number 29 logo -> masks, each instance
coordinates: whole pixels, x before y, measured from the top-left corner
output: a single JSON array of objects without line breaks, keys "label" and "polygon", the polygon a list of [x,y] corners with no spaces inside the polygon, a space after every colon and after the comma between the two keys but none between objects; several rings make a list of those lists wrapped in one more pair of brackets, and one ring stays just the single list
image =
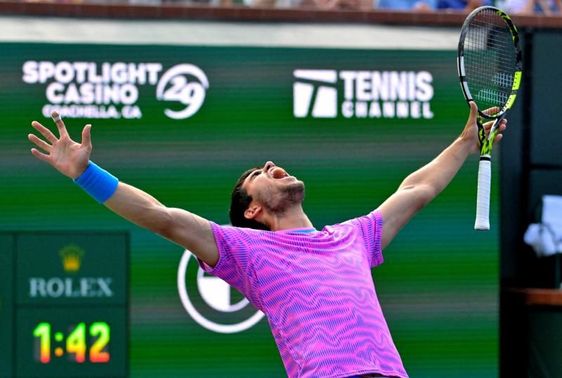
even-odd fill
[{"label": "number 29 logo", "polygon": [[159,101],[175,102],[183,105],[183,109],[179,110],[165,109],[164,113],[170,118],[175,119],[184,119],[193,116],[201,107],[205,99],[206,91],[209,87],[209,82],[204,72],[196,66],[191,64],[181,64],[172,67],[162,75],[158,83],[156,91],[156,96]]}]

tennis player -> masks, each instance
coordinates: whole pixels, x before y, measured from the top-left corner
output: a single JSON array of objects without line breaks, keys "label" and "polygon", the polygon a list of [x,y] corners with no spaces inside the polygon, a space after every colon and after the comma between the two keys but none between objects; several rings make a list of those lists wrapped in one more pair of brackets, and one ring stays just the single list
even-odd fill
[{"label": "tennis player", "polygon": [[[261,166],[248,170],[240,177],[233,190],[230,214],[232,226],[222,226],[182,209],[166,207],[150,195],[121,181],[89,160],[92,148],[90,125],[83,127],[81,144],[71,139],[61,118],[56,112],[52,115],[58,129],[58,137],[35,120],[32,125],[43,138],[30,133],[28,139],[37,146],[31,150],[34,156],[48,163],[64,175],[70,178],[99,202],[127,220],[156,233],[192,251],[198,258],[203,269],[223,279],[246,296],[254,306],[265,313],[289,377],[408,377],[394,344],[377,298],[370,270],[383,262],[382,251],[410,219],[446,187],[471,153],[478,152],[477,107],[472,103],[468,121],[460,136],[431,162],[409,175],[389,198],[370,214],[319,229],[314,227],[302,208],[305,191],[304,183],[270,161]],[[505,119],[500,126],[501,133],[507,128]]]}]

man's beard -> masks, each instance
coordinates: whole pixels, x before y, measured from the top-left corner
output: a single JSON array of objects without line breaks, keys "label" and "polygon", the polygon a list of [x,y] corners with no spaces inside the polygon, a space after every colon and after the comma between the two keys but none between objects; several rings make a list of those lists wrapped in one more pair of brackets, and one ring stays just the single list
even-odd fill
[{"label": "man's beard", "polygon": [[268,195],[267,198],[261,198],[260,201],[270,212],[280,214],[284,213],[288,209],[296,205],[299,205],[303,202],[305,194],[305,187],[303,182],[297,181],[281,188],[278,192],[273,195]]}]

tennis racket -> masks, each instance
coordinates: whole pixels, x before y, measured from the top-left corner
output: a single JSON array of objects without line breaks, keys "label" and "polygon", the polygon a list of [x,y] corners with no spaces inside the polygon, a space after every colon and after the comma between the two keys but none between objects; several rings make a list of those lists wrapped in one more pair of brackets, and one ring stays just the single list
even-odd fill
[{"label": "tennis racket", "polygon": [[[489,6],[484,6],[476,9],[468,15],[462,27],[458,46],[457,67],[462,91],[467,102],[474,101],[478,107],[479,113],[477,122],[480,145],[480,156],[478,176],[476,217],[474,229],[479,230],[490,230],[489,214],[491,179],[491,156],[493,142],[498,132],[498,126],[508,110],[512,107],[515,101],[522,77],[522,63],[518,32],[510,17],[503,11],[497,8]],[[493,120],[492,126],[487,137],[484,129],[483,122]]]}]

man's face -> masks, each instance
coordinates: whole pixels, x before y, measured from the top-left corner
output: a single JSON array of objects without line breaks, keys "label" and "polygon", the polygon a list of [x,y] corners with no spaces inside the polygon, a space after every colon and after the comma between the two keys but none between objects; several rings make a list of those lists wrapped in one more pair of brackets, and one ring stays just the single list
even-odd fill
[{"label": "man's face", "polygon": [[293,176],[289,175],[283,168],[276,166],[272,161],[267,161],[262,168],[258,168],[251,172],[241,185],[246,191],[256,202],[270,211],[275,212],[282,212],[292,205],[300,204],[304,198],[304,183]]}]

